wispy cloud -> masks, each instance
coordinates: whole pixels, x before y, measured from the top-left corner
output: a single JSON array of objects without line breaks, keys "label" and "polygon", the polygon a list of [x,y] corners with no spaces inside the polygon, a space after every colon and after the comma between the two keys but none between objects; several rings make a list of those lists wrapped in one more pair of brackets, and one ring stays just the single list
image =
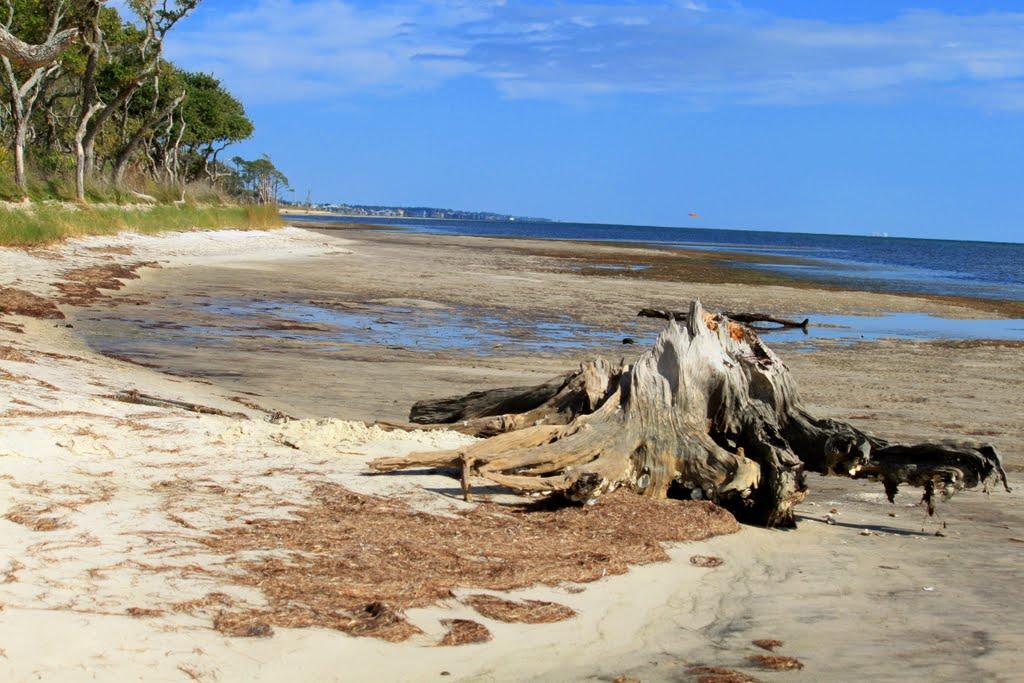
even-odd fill
[{"label": "wispy cloud", "polygon": [[884,21],[856,24],[801,20],[746,10],[733,1],[724,6],[692,1],[562,3],[473,0],[429,0],[363,4],[336,0],[257,0],[248,4],[211,0],[169,42],[170,55],[190,67],[214,72],[251,99],[334,99],[353,93],[399,91],[435,87],[451,79],[470,77],[490,81],[504,96],[517,98],[578,99],[620,93],[652,93],[681,98],[699,107],[733,103],[773,105],[898,96],[928,91],[991,107],[1020,108],[1024,77],[1024,13],[947,14],[929,11],[906,11]]}]

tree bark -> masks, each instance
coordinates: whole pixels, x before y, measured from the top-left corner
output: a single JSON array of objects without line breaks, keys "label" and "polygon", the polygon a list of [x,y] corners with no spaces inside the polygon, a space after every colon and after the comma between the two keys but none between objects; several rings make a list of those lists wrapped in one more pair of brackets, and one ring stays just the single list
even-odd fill
[{"label": "tree bark", "polygon": [[141,125],[119,152],[115,160],[112,178],[115,187],[123,189],[125,171],[133,153],[153,128],[173,113],[185,98],[185,94],[183,93]]},{"label": "tree bark", "polygon": [[[379,471],[427,467],[470,468],[473,474],[523,492],[555,493],[571,501],[587,502],[621,486],[650,497],[706,497],[729,509],[742,521],[773,527],[795,527],[794,506],[806,497],[805,471],[881,481],[891,501],[901,483],[921,487],[930,512],[936,490],[949,496],[959,490],[999,482],[1009,490],[999,455],[991,445],[972,441],[940,441],[910,445],[890,443],[843,422],[815,418],[803,408],[794,381],[785,365],[760,339],[755,331],[719,315],[711,315],[694,301],[682,327],[673,319],[654,345],[633,364],[607,374],[606,392],[594,390],[601,385],[583,378],[602,362],[585,365],[558,388],[564,412],[546,411],[538,424],[528,412],[509,415],[481,415],[503,409],[507,401],[466,400],[448,416],[496,422],[510,426],[491,438],[460,449],[376,460],[370,466]],[[517,390],[510,396],[551,395],[551,382],[533,391]]]},{"label": "tree bark", "polygon": [[84,144],[84,140],[91,118],[104,107],[101,103],[94,102],[81,118],[75,136],[76,180],[76,197],[79,203],[86,202],[87,157],[87,151]]},{"label": "tree bark", "polygon": [[487,437],[520,429],[526,426],[567,424],[579,415],[592,412],[616,390],[623,369],[611,365],[602,359],[583,363],[577,371],[557,377],[539,386],[508,388],[472,393],[463,397],[417,402],[410,411],[410,422],[425,425],[449,425],[452,429],[476,436]]},{"label": "tree bark", "polygon": [[32,68],[45,67],[55,62],[66,49],[77,39],[78,32],[75,28],[53,33],[44,44],[37,45],[31,45],[17,38],[6,28],[0,25],[0,55],[8,59],[13,63],[23,67]]}]

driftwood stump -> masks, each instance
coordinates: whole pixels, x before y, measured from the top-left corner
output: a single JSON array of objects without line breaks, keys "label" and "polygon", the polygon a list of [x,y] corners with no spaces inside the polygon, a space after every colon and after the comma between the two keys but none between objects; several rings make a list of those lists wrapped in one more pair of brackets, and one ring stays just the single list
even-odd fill
[{"label": "driftwood stump", "polygon": [[[654,346],[630,366],[616,367],[602,360],[585,363],[578,371],[534,388],[479,392],[463,398],[417,404],[412,419],[443,415],[466,431],[492,437],[460,449],[375,460],[370,466],[379,471],[427,467],[453,467],[467,483],[470,473],[522,492],[548,492],[586,503],[622,485],[649,497],[706,497],[729,509],[742,521],[773,527],[795,527],[793,507],[806,496],[805,471],[882,481],[891,501],[902,483],[922,487],[930,513],[936,490],[946,494],[999,480],[1009,490],[999,455],[989,443],[940,441],[911,445],[893,444],[840,421],[814,418],[803,408],[789,370],[751,328],[705,310],[694,301],[682,325],[672,320]],[[517,413],[498,412],[510,404],[517,406]]]}]

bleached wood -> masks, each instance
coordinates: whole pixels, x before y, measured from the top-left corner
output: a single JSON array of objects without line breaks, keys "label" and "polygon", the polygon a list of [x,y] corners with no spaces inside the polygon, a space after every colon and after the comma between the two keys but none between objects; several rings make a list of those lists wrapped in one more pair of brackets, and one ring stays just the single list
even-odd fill
[{"label": "bleached wood", "polygon": [[519,491],[557,493],[572,501],[588,502],[623,485],[642,495],[659,498],[671,495],[709,498],[731,510],[741,520],[773,527],[795,526],[794,506],[806,497],[805,471],[882,481],[891,500],[901,483],[921,487],[930,511],[936,490],[947,495],[998,480],[1009,490],[999,455],[991,445],[969,441],[939,441],[913,445],[893,444],[839,421],[815,418],[803,408],[793,379],[782,360],[750,328],[706,311],[694,301],[681,327],[674,319],[652,347],[632,365],[613,371],[601,360],[582,365],[557,391],[559,410],[551,410],[551,400],[520,415],[478,416],[475,420],[499,419],[506,428],[490,438],[460,449],[376,460],[370,466],[380,471],[427,467],[454,467],[468,483],[469,472]]}]

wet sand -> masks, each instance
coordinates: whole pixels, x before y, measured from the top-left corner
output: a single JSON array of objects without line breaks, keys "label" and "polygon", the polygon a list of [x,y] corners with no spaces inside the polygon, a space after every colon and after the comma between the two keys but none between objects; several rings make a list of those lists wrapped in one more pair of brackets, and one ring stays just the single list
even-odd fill
[{"label": "wet sand", "polygon": [[[34,557],[20,555],[41,539],[22,529],[7,551],[26,566],[4,597],[0,636],[19,677],[40,671],[54,681],[70,666],[83,673],[186,679],[182,666],[208,680],[275,680],[298,671],[306,679],[424,679],[447,673],[459,680],[611,680],[623,674],[644,680],[691,680],[686,668],[697,663],[736,668],[764,680],[1013,680],[1024,639],[1024,617],[1008,606],[1024,572],[1020,542],[1024,512],[1019,493],[961,493],[928,519],[910,489],[889,506],[878,485],[814,477],[797,532],[745,528],[739,534],[673,547],[670,562],[640,567],[575,592],[539,587],[516,594],[568,604],[580,617],[544,627],[486,622],[496,637],[491,643],[452,648],[384,644],[317,629],[281,630],[270,640],[225,639],[198,621],[113,617],[126,606],[197,588],[189,578],[146,579],[136,588],[113,577],[143,581],[139,574],[112,569],[109,580],[89,575],[91,550],[71,568],[58,562],[81,529],[56,530]],[[19,349],[68,353],[87,360],[3,365],[60,390],[35,383],[22,398],[51,410],[77,408],[76,397],[89,382],[106,392],[133,385],[238,410],[234,395],[299,416],[402,420],[413,400],[489,387],[542,381],[594,353],[629,356],[643,351],[614,337],[655,333],[659,324],[633,318],[639,307],[678,308],[695,295],[712,308],[766,310],[777,314],[923,311],[954,317],[989,317],[991,312],[964,302],[786,286],[688,281],[692,270],[664,280],[585,266],[589,263],[643,258],[651,249],[402,235],[366,231],[317,236],[318,242],[291,233],[262,247],[229,248],[214,259],[178,256],[103,302],[69,312],[74,329],[57,329],[39,320],[29,325],[26,339],[4,333]],[[897,439],[974,435],[992,441],[1003,454],[1015,484],[1024,466],[1024,347],[1010,342],[879,342],[780,347],[812,410]],[[233,315],[231,343],[166,344],[167,322],[185,327],[224,324],[226,318],[180,302],[212,293],[231,300],[331,302],[332,306],[388,306],[404,310],[485,310],[518,322],[502,348],[464,350],[311,343],[318,330],[295,329],[292,340],[259,331],[282,316],[270,310],[243,320]],[[415,443],[345,446],[361,454],[339,458],[323,446],[304,453],[272,445],[262,430],[225,441],[225,417],[153,416],[153,427],[174,430],[194,469],[176,470],[151,447],[168,437],[155,433],[117,464],[132,492],[130,513],[149,503],[133,477],[187,477],[236,491],[255,476],[247,461],[262,451],[260,470],[289,463],[303,474],[273,484],[278,496],[296,497],[317,476],[373,493],[383,480],[359,477],[366,455],[415,447]],[[5,443],[9,476],[31,479],[31,463],[46,440],[61,442],[93,474],[112,466],[100,444],[84,434],[67,441],[71,418],[12,417],[18,404],[8,405],[8,426],[23,440]],[[523,352],[532,325],[566,318],[574,324],[616,333],[572,348]],[[433,509],[455,504],[451,482],[438,476],[387,477],[387,491]],[[96,357],[80,340],[122,337],[133,327],[143,336],[127,347],[141,361],[182,377],[163,377],[151,369]],[[802,672],[761,672],[747,660],[758,637],[784,640],[780,653],[801,658]],[[185,501],[210,507],[190,522],[205,529],[233,511],[228,493],[204,500],[198,491]],[[425,625],[459,608],[448,605],[410,613],[411,620]],[[724,566],[700,571],[686,561],[694,553],[720,555]],[[44,632],[70,643],[60,651],[42,650],[31,639]],[[102,638],[75,638],[82,629],[131,644],[112,649]],[[271,515],[275,496],[261,493],[251,504]],[[69,586],[80,594],[76,612],[63,607]],[[101,515],[85,528],[105,539]],[[108,448],[135,443],[121,432]],[[153,517],[144,528],[175,530]],[[57,482],[62,468],[53,465],[44,476]],[[167,238],[167,253],[188,251]],[[147,243],[148,255],[161,252],[159,240]],[[834,508],[836,525],[823,521]],[[98,410],[94,396],[83,405]]]}]

